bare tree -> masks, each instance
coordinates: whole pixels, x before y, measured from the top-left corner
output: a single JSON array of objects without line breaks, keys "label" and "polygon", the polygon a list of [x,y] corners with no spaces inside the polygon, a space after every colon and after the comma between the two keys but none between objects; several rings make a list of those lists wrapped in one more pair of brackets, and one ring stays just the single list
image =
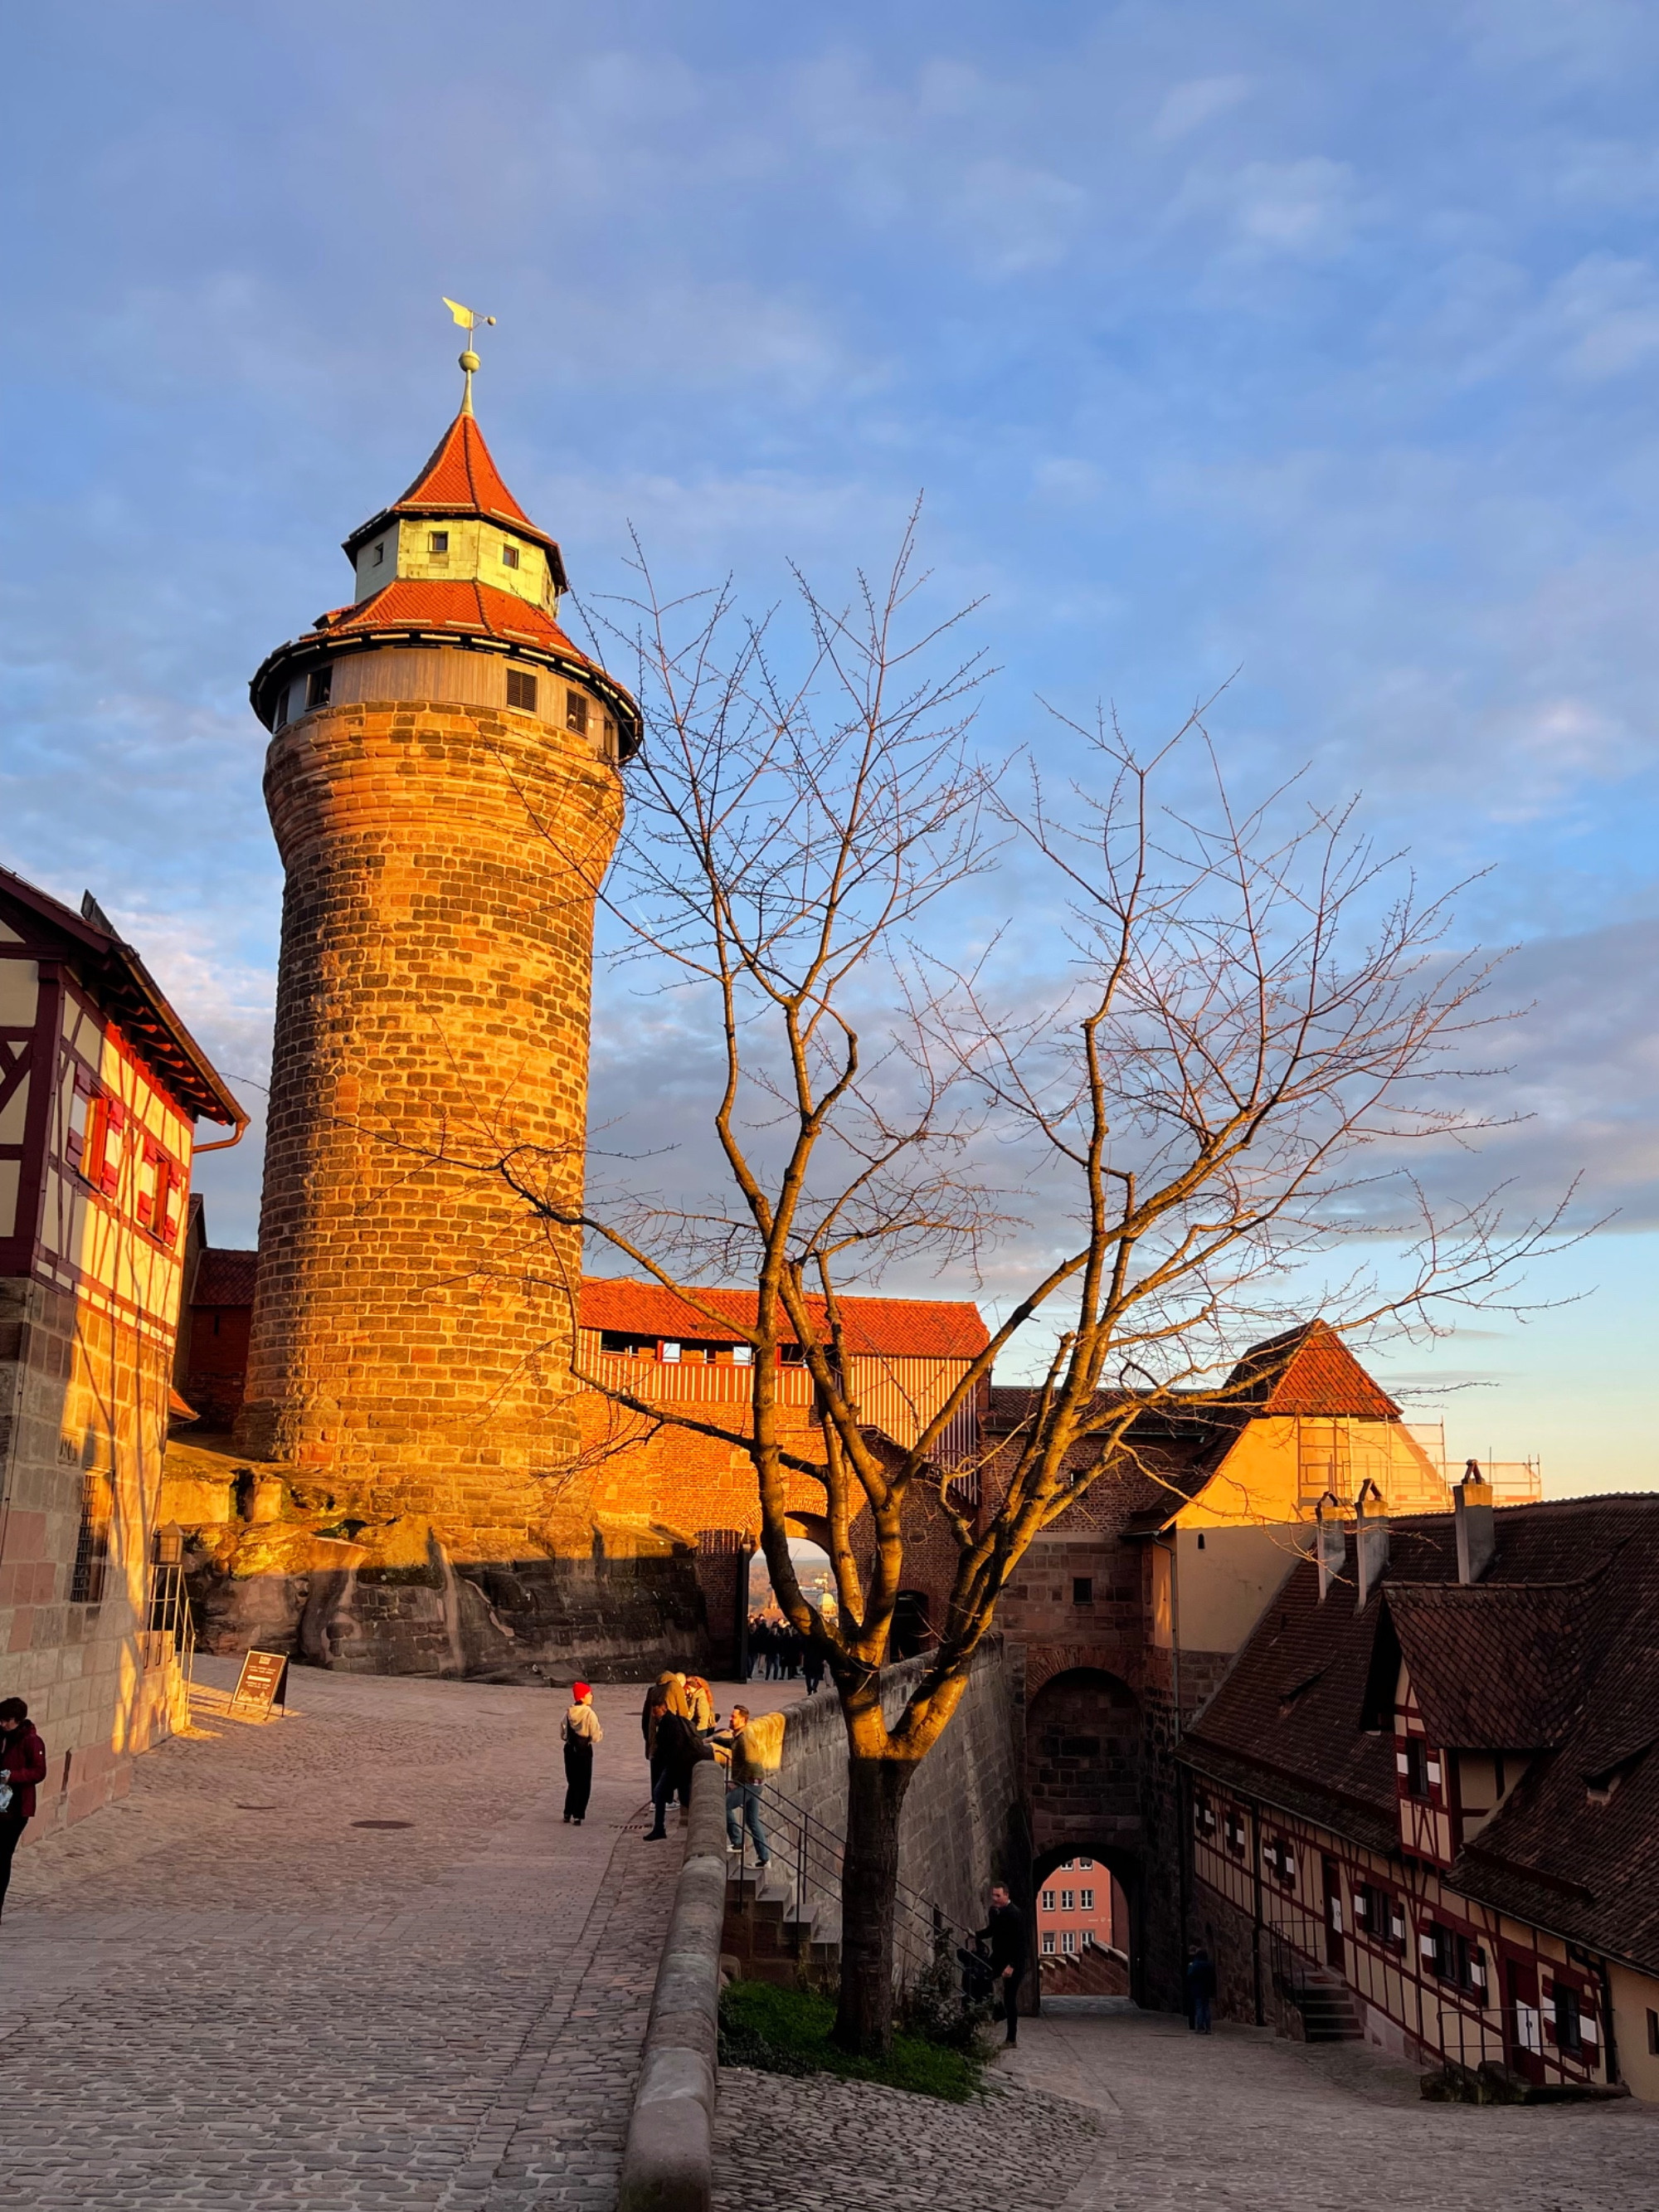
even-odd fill
[{"label": "bare tree", "polygon": [[[600,1163],[580,1216],[560,1206],[532,1158],[515,1150],[489,1164],[533,1206],[735,1333],[730,1306],[702,1297],[708,1281],[752,1289],[752,1380],[739,1434],[755,1468],[763,1552],[785,1614],[824,1655],[845,1721],[849,1760],[838,2041],[853,2051],[880,2051],[890,2039],[899,1814],[910,1779],[952,1717],[1008,1579],[1035,1537],[1137,1450],[1137,1429],[1231,1403],[1240,1346],[1314,1296],[1339,1328],[1434,1328],[1437,1310],[1486,1302],[1553,1224],[1506,1234],[1490,1204],[1437,1214],[1399,1161],[1406,1144],[1465,1142],[1480,1123],[1445,1092],[1481,1025],[1486,966],[1446,951],[1449,908],[1292,787],[1235,813],[1199,719],[1145,762],[1110,724],[1072,732],[1093,768],[1056,802],[1028,763],[1018,775],[986,767],[969,745],[979,663],[952,657],[953,623],[921,623],[910,533],[888,578],[837,609],[800,584],[810,650],[789,682],[778,673],[769,626],[743,624],[726,597],[661,605],[647,582],[635,634],[648,738],[630,773],[629,829],[604,898],[643,970],[719,1048],[710,1119],[720,1172],[708,1194],[644,1188],[642,1164]],[[907,1443],[872,1431],[854,1399],[844,1296],[904,1265],[972,1272],[994,1246],[1004,1274],[1035,1249],[988,1343]],[[904,1571],[906,1504],[922,1496],[954,1538],[958,1564],[939,1639],[896,1717],[884,1715],[882,1676]],[[946,1457],[943,1440],[1024,1331],[1049,1346],[1024,1420],[981,1471]],[[942,954],[992,899],[988,872],[1047,915],[1048,990],[1014,986],[1011,945],[994,936],[970,960]],[[802,1595],[788,1543],[804,1496],[826,1534],[839,1610],[829,1620]],[[1316,1288],[1308,1270],[1356,1234],[1385,1241],[1396,1279],[1358,1272]],[[603,1375],[580,1380],[641,1416],[733,1440],[708,1410],[641,1401]],[[810,1413],[780,1402],[779,1356],[797,1345],[812,1380]]]}]

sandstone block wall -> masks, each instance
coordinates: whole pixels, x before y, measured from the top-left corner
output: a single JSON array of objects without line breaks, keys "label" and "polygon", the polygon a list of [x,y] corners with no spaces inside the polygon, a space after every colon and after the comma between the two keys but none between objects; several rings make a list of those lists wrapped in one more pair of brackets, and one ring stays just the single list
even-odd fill
[{"label": "sandstone block wall", "polygon": [[[34,1280],[0,1281],[0,1695],[23,1696],[47,1746],[48,1778],[38,1793],[37,1832],[79,1817],[128,1789],[132,1757],[169,1733],[179,1712],[180,1678],[169,1641],[147,1632],[146,1502],[158,1489],[172,1350],[165,1340]],[[106,1557],[84,1598],[76,1597],[75,1565],[88,1481],[107,1522]]]},{"label": "sandstone block wall", "polygon": [[305,714],[271,742],[265,791],[287,876],[258,1284],[239,1444],[253,1460],[290,1468],[327,1494],[326,1513],[374,1554],[377,1534],[412,1516],[453,1563],[506,1564],[588,1551],[592,1469],[582,1466],[568,1369],[579,1247],[575,1232],[542,1225],[492,1169],[505,1158],[531,1189],[567,1204],[580,1198],[583,1171],[593,894],[621,824],[621,781],[580,738],[511,711],[368,701]]}]

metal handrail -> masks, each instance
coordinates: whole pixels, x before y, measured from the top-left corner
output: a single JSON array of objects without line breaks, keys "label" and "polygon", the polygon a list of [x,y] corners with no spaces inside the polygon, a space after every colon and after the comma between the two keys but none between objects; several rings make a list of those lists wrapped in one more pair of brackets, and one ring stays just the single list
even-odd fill
[{"label": "metal handrail", "polygon": [[[766,1777],[761,1781],[763,1821],[769,1815],[794,1854],[796,1906],[804,1906],[811,1886],[838,1906],[844,1905],[844,1838]],[[923,1893],[900,1881],[895,1893],[895,1978],[907,1983],[929,1970],[958,1940],[971,1941],[974,1932],[963,1928]],[[738,1851],[739,1911],[747,1909],[743,1888],[748,1878],[749,1832],[746,1824],[741,1828]]]}]

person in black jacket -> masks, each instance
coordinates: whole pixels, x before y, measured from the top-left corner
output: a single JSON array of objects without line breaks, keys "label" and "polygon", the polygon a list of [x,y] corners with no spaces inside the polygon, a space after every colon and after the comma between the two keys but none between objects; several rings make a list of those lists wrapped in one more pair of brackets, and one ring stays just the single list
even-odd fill
[{"label": "person in black jacket", "polygon": [[1001,2010],[1006,2027],[1006,2045],[1017,2044],[1018,1995],[1028,1960],[1024,1914],[1012,1905],[1007,1887],[1000,1883],[993,1887],[988,1925],[979,1932],[981,1942],[988,1943],[991,1971],[995,1987],[994,2006]]},{"label": "person in black jacket", "polygon": [[691,1771],[697,1761],[712,1759],[712,1750],[687,1719],[665,1705],[656,1711],[651,1763],[653,1824],[646,1840],[664,1839],[668,1801],[678,1792],[682,1805],[690,1810]]},{"label": "person in black jacket", "polygon": [[1203,1943],[1191,1945],[1185,1974],[1187,2009],[1189,2026],[1195,2033],[1211,2033],[1212,2002],[1218,1988],[1215,1966]]}]

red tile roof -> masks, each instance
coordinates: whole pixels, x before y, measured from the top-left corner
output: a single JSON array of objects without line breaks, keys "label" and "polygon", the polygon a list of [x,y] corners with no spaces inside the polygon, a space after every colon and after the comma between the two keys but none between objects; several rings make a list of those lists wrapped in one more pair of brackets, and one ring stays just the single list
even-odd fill
[{"label": "red tile roof", "polygon": [[529,519],[503,481],[473,416],[463,411],[453,422],[413,483],[398,500],[356,529],[344,543],[344,550],[355,560],[358,547],[397,517],[473,516],[493,520],[543,546],[549,554],[556,584],[563,587],[566,579],[557,542]]},{"label": "red tile roof", "polygon": [[204,1247],[200,1254],[191,1298],[191,1306],[211,1307],[252,1306],[257,1278],[258,1258],[258,1250]]},{"label": "red tile roof", "polygon": [[395,503],[394,511],[412,506],[467,507],[482,514],[495,514],[524,527],[534,528],[501,478],[475,418],[463,412],[452,422],[416,478]]},{"label": "red tile roof", "polygon": [[[967,1360],[984,1348],[989,1339],[976,1306],[970,1303],[848,1296],[841,1301],[849,1350],[859,1354]],[[719,1322],[659,1285],[615,1279],[586,1279],[582,1284],[580,1317],[582,1327],[669,1340],[721,1341]],[[746,1323],[757,1310],[755,1293],[733,1290],[696,1288],[695,1297],[736,1323]],[[823,1301],[808,1302],[816,1325],[829,1333]]]},{"label": "red tile roof", "polygon": [[[976,1306],[969,1303],[850,1297],[842,1301],[850,1348],[858,1353],[966,1359],[984,1348],[988,1338]],[[580,1316],[582,1327],[670,1340],[722,1340],[719,1323],[659,1285],[613,1279],[586,1279],[582,1283]],[[204,1247],[199,1260],[191,1304],[198,1306],[252,1305],[257,1276],[258,1251]],[[755,1294],[728,1289],[697,1289],[696,1295],[736,1323],[747,1321],[755,1313]],[[823,1326],[823,1301],[810,1302],[817,1322]]]},{"label": "red tile roof", "polygon": [[367,631],[450,629],[508,640],[517,639],[586,665],[592,665],[550,617],[533,604],[495,587],[469,580],[396,579],[356,605],[336,610],[321,618],[317,627],[331,637]]},{"label": "red tile roof", "polygon": [[1251,1347],[1236,1366],[1227,1385],[1235,1403],[1249,1404],[1253,1413],[1320,1418],[1400,1419],[1400,1408],[1365,1371],[1339,1334],[1324,1321],[1316,1319]]}]

